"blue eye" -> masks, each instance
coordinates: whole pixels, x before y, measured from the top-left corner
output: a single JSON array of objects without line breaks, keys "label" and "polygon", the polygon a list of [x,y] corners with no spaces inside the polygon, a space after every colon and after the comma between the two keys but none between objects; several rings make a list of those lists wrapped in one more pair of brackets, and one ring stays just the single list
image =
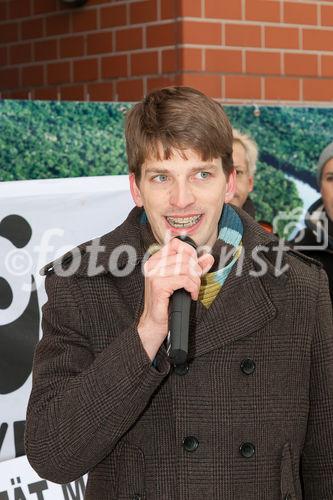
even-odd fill
[{"label": "blue eye", "polygon": [[210,173],[208,172],[202,171],[197,174],[199,175],[201,179],[205,179],[209,177],[210,175]]},{"label": "blue eye", "polygon": [[153,181],[158,182],[156,183],[161,183],[166,181],[167,180],[167,176],[163,174],[160,174],[158,175],[154,177],[153,176]]}]

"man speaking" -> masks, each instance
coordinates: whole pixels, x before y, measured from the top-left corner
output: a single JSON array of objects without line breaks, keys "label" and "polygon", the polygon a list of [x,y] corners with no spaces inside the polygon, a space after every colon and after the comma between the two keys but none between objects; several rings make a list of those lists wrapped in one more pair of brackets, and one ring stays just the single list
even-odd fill
[{"label": "man speaking", "polygon": [[[126,138],[131,192],[136,205],[124,223],[101,239],[82,244],[77,250],[45,267],[48,300],[43,309],[43,335],[34,359],[33,386],[27,414],[26,449],[30,463],[41,476],[62,484],[89,472],[86,500],[194,500],[199,499],[246,500],[325,500],[333,498],[333,328],[327,278],[317,263],[288,249],[281,253],[279,242],[243,211],[228,204],[235,190],[235,175],[232,159],[232,129],[221,106],[195,89],[174,86],[152,92],[129,112],[126,123]],[[180,289],[191,295],[187,362],[177,366],[170,358],[169,307],[172,296]],[[75,272],[70,272],[74,259],[81,261]],[[196,248],[184,240],[190,237]]]}]

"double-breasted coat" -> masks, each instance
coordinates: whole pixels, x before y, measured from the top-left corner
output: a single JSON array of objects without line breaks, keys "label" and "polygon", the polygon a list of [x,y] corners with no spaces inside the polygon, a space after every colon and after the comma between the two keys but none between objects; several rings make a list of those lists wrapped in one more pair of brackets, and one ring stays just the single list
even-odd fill
[{"label": "double-breasted coat", "polygon": [[[333,500],[333,340],[332,313],[326,275],[315,262],[292,251],[285,252],[281,264],[289,269],[278,274],[274,237],[266,233],[244,212],[239,212],[244,225],[242,273],[235,266],[212,305],[207,310],[201,303],[193,304],[191,322],[188,370],[173,370],[163,344],[153,365],[141,343],[136,327],[143,306],[144,282],[141,265],[148,242],[139,219],[140,210],[135,208],[121,226],[103,237],[100,243],[106,247],[97,258],[98,272],[89,277],[89,253],[86,244],[81,245],[78,265],[67,255],[63,260],[64,270],[75,264],[76,271],[59,277],[57,262],[45,268],[48,300],[43,309],[43,337],[36,350],[33,371],[33,386],[28,408],[26,428],[26,449],[29,461],[41,476],[64,484],[89,472],[85,499],[90,500],[200,500],[204,498],[227,500]],[[134,246],[135,252],[120,252],[117,267],[110,256],[124,243]],[[130,276],[121,276],[122,272],[130,268]],[[259,273],[265,263],[268,272]]]}]

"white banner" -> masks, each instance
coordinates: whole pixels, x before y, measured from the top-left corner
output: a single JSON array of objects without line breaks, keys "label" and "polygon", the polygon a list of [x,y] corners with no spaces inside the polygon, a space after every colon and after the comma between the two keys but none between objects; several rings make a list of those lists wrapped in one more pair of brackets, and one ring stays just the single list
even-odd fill
[{"label": "white banner", "polygon": [[33,352],[37,342],[41,336],[40,327],[41,314],[40,309],[46,298],[44,287],[44,279],[38,274],[41,267],[80,243],[109,232],[123,221],[133,206],[129,191],[128,176],[105,176],[65,179],[5,182],[0,183],[0,461],[12,459],[23,454],[23,435],[27,403],[31,389],[31,369]]},{"label": "white banner", "polygon": [[71,483],[63,485],[56,484],[40,478],[30,466],[25,456],[0,463],[0,500],[84,500],[84,495],[87,477],[85,476]]}]

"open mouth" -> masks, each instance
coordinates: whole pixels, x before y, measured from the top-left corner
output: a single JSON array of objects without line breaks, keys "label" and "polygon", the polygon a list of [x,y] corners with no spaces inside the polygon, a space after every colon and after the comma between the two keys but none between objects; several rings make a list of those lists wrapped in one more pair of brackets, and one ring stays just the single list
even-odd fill
[{"label": "open mouth", "polygon": [[190,228],[196,225],[200,220],[202,216],[202,214],[201,214],[189,217],[173,217],[167,216],[166,218],[170,226],[175,227],[173,228],[179,229]]}]

